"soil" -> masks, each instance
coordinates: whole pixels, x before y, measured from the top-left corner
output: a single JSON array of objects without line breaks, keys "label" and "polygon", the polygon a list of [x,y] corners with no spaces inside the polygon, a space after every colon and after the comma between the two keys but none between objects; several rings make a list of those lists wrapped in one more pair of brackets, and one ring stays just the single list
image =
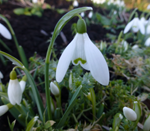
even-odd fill
[{"label": "soil", "polygon": [[[42,57],[45,58],[47,49],[49,44],[48,40],[50,40],[53,31],[56,24],[63,14],[60,14],[53,10],[48,9],[44,10],[42,17],[32,16],[19,15],[19,16],[14,14],[13,11],[16,8],[22,7],[20,6],[14,3],[12,3],[16,1],[11,0],[13,1],[5,3],[1,5],[0,6],[0,14],[6,17],[9,21],[16,35],[18,42],[23,48],[25,52],[27,59],[34,55],[35,52]],[[77,18],[73,18],[63,29],[62,31],[67,40],[67,42],[63,42],[63,40],[60,34],[56,40],[55,48],[58,56],[59,57],[61,49],[63,49],[72,39],[74,35],[72,35],[71,27],[72,23],[73,23],[77,22]],[[91,24],[91,25],[87,27],[87,31],[91,40],[95,41],[99,41],[101,40],[106,41],[110,41],[105,37],[108,32],[106,29],[99,25],[97,25]],[[68,9],[71,3],[72,2],[66,2],[66,0],[48,0],[45,2],[56,8],[63,9]],[[0,64],[0,71],[3,73],[4,77],[2,80],[3,83],[7,83],[9,80],[9,74],[13,67],[12,63],[8,61],[7,66]],[[13,119],[9,113],[6,113],[6,114],[0,117],[0,121],[1,125],[0,127],[0,131],[10,131],[7,120],[7,116],[9,116],[11,122]],[[11,40],[7,40],[0,36],[0,39],[2,39],[12,51],[11,55],[19,59],[20,59],[18,53],[16,49],[15,43]],[[102,13],[106,11],[99,8],[94,8],[94,10],[100,12],[98,13]],[[94,6],[90,3],[86,4],[80,4],[81,8],[83,6]],[[19,129],[19,131],[22,127],[17,123],[16,127],[15,125],[15,130]],[[0,49],[9,53],[2,45],[0,45]],[[0,23],[6,25],[1,19]]]}]

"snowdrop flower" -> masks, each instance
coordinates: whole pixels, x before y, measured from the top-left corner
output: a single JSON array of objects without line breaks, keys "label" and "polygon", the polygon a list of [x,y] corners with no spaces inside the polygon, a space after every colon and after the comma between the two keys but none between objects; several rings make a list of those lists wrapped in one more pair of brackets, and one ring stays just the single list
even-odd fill
[{"label": "snowdrop flower", "polygon": [[150,24],[148,24],[146,28],[146,34],[150,34]]},{"label": "snowdrop flower", "polygon": [[32,0],[33,3],[38,3],[38,0]]},{"label": "snowdrop flower", "polygon": [[143,17],[139,20],[143,23],[144,27],[148,22],[145,18],[146,17]]},{"label": "snowdrop flower", "polygon": [[145,122],[144,123],[143,130],[146,131],[150,131],[150,116],[149,114]]},{"label": "snowdrop flower", "polygon": [[109,81],[109,72],[108,67],[103,55],[102,54],[98,48],[93,44],[88,35],[86,31],[86,25],[84,20],[83,19],[79,19],[77,23],[77,33],[74,38],[71,42],[66,48],[62,54],[59,60],[56,71],[56,78],[57,82],[61,82],[63,79],[69,67],[70,62],[72,61],[73,64],[76,65],[80,64],[83,68],[90,71],[95,80],[102,84],[103,85],[108,85]]},{"label": "snowdrop flower", "polygon": [[3,79],[3,75],[1,71],[0,72],[0,79]]},{"label": "snowdrop flower", "polygon": [[145,28],[143,24],[139,19],[140,18],[135,17],[134,19],[127,24],[124,30],[124,33],[127,33],[131,28],[133,32],[138,32],[140,29],[140,31],[144,36],[145,32]]},{"label": "snowdrop flower", "polygon": [[5,38],[10,40],[11,38],[12,40],[12,37],[9,31],[5,26],[0,23],[0,34]]},{"label": "snowdrop flower", "polygon": [[144,46],[145,45],[146,46],[150,46],[150,36],[145,42]]},{"label": "snowdrop flower", "polygon": [[150,8],[150,3],[147,7],[148,11]]},{"label": "snowdrop flower", "polygon": [[76,0],[74,0],[73,5],[74,7],[78,7],[79,5],[78,1]]},{"label": "snowdrop flower", "polygon": [[13,107],[13,104],[12,106],[9,102],[9,104],[0,106],[0,116],[4,115],[9,109]]},{"label": "snowdrop flower", "polygon": [[82,16],[80,17],[82,17],[86,16],[85,15],[84,11],[83,13],[82,11],[80,15]]},{"label": "snowdrop flower", "polygon": [[60,92],[58,87],[57,86],[57,85],[52,82],[50,84],[50,89],[53,95],[58,96]]},{"label": "snowdrop flower", "polygon": [[128,48],[128,44],[127,41],[123,40],[121,42],[122,47],[123,46],[125,52]]},{"label": "snowdrop flower", "polygon": [[131,47],[133,48],[131,49],[135,50],[139,48],[139,46],[137,45],[135,45]]},{"label": "snowdrop flower", "polygon": [[126,118],[131,121],[135,121],[137,119],[137,115],[135,111],[130,108],[126,107],[123,108],[123,113]]},{"label": "snowdrop flower", "polygon": [[88,15],[88,18],[92,18],[93,14],[93,12],[91,10]]},{"label": "snowdrop flower", "polygon": [[9,100],[12,105],[18,104],[19,105],[21,101],[22,97],[22,91],[19,83],[17,77],[16,72],[13,70],[10,74],[10,80],[8,86],[8,98]]},{"label": "snowdrop flower", "polygon": [[27,78],[25,75],[19,83],[22,91],[22,93],[23,93],[25,89]]}]

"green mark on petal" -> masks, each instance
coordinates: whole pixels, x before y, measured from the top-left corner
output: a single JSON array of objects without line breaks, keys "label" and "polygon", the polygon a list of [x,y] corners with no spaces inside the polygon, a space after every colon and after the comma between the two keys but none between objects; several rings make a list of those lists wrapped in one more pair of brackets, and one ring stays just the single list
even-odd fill
[{"label": "green mark on petal", "polygon": [[81,61],[82,64],[85,64],[86,62],[87,61],[82,59],[82,58],[78,58],[74,60],[74,63],[77,64],[79,60],[80,61]]}]

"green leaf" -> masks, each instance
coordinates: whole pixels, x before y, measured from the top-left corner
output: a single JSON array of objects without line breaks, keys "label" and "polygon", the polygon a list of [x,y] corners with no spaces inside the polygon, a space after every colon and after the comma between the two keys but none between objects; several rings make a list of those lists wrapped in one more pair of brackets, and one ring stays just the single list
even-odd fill
[{"label": "green leaf", "polygon": [[120,124],[123,117],[120,113],[118,113],[114,116],[113,125],[113,131],[118,131],[119,129]]},{"label": "green leaf", "polygon": [[28,124],[26,130],[27,131],[32,131],[32,129],[34,125],[38,119],[38,116],[35,116]]},{"label": "green leaf", "polygon": [[82,88],[82,86],[79,86],[73,96],[71,100],[67,109],[59,122],[56,127],[59,128],[61,128],[64,124],[70,112],[74,106],[75,104],[75,102],[78,96],[79,95]]},{"label": "green leaf", "polygon": [[46,122],[44,126],[45,128],[46,129],[47,129],[54,125],[55,123],[55,121],[51,120],[50,120]]},{"label": "green leaf", "polygon": [[0,51],[0,55],[1,54],[7,58],[11,61],[12,61],[12,63],[22,68],[25,66],[19,61],[19,60],[12,56],[2,51]]},{"label": "green leaf", "polygon": [[24,8],[16,8],[18,9],[14,9],[13,12],[17,15],[23,15],[25,11]]}]

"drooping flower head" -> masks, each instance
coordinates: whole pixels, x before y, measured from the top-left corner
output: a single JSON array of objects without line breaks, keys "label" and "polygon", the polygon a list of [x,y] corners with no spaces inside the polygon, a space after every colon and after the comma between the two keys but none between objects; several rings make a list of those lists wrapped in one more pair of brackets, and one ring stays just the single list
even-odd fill
[{"label": "drooping flower head", "polygon": [[71,60],[74,66],[79,64],[85,69],[91,72],[91,73],[95,80],[102,84],[103,85],[108,85],[109,81],[109,72],[108,67],[103,55],[102,54],[98,48],[93,44],[88,35],[86,29],[86,25],[84,20],[83,19],[79,19],[77,23],[77,32],[74,38],[71,42],[66,48],[62,54],[59,60],[56,71],[56,78],[57,82],[61,82],[63,79],[69,67]]},{"label": "drooping flower head", "polygon": [[124,30],[124,33],[127,33],[131,28],[133,32],[138,32],[140,29],[140,31],[144,36],[145,32],[145,28],[143,24],[139,19],[140,18],[135,17],[134,19],[129,22],[126,26]]},{"label": "drooping flower head", "polygon": [[18,104],[19,105],[21,101],[22,97],[22,91],[19,83],[17,77],[16,73],[13,69],[13,71],[11,71],[10,76],[10,80],[8,86],[8,98],[11,104],[13,105]]},{"label": "drooping flower head", "polygon": [[0,116],[4,115],[7,111],[13,107],[13,104],[12,106],[9,102],[7,105],[4,105],[0,106]]},{"label": "drooping flower head", "polygon": [[51,82],[50,85],[50,89],[53,95],[58,96],[60,93],[59,89],[55,83],[53,82]]},{"label": "drooping flower head", "polygon": [[12,40],[12,37],[9,31],[5,26],[0,23],[0,34],[5,38],[10,40],[11,38]]}]

